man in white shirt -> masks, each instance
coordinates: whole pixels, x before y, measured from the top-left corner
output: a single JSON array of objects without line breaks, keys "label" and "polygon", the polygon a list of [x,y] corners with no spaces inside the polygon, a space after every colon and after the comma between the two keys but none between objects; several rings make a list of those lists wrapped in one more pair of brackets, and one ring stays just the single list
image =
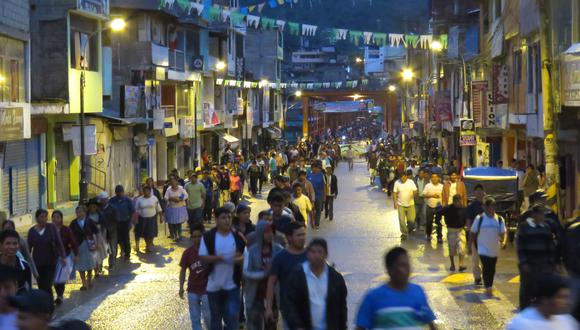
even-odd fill
[{"label": "man in white shirt", "polygon": [[240,287],[242,274],[243,254],[245,247],[244,241],[237,232],[232,230],[232,213],[224,207],[216,209],[216,227],[204,234],[200,247],[199,254],[201,261],[207,264],[209,273],[207,287],[211,318],[211,330],[222,329],[222,322],[226,324],[225,330],[237,330],[239,326],[240,294]]},{"label": "man in white shirt", "polygon": [[400,179],[394,183],[393,198],[394,207],[398,212],[401,235],[401,240],[406,240],[409,233],[408,226],[413,230],[415,226],[415,215],[414,199],[417,194],[417,188],[414,182],[408,178],[412,178],[412,171],[408,170],[407,172],[403,173]]},{"label": "man in white shirt", "polygon": [[426,240],[431,242],[431,236],[433,228],[433,220],[437,226],[437,235],[438,243],[442,244],[442,231],[441,216],[438,211],[441,209],[443,188],[443,184],[440,183],[440,176],[436,173],[432,173],[431,178],[431,182],[426,185],[423,191],[423,197],[425,198],[426,206]]},{"label": "man in white shirt", "polygon": [[505,223],[503,218],[495,213],[495,199],[491,197],[486,197],[483,204],[484,213],[476,217],[471,227],[470,244],[468,245],[469,249],[474,241],[477,243],[477,249],[482,265],[482,276],[487,296],[493,296],[493,284],[498,256],[500,251],[500,247],[505,248],[507,239]]},{"label": "man in white shirt", "polygon": [[508,330],[529,330],[533,329],[544,330],[574,330],[579,329],[579,324],[568,312],[570,306],[571,294],[566,282],[561,276],[554,274],[546,274],[541,277],[536,285],[535,294],[535,302],[533,306],[525,309],[513,318],[506,328]]}]

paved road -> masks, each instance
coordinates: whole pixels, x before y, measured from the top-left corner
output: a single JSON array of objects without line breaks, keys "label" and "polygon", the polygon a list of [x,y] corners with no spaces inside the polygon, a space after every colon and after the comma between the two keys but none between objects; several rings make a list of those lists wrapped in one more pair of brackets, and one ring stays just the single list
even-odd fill
[{"label": "paved road", "polygon": [[[96,329],[185,329],[189,327],[187,303],[178,297],[178,262],[186,242],[177,245],[171,244],[165,239],[159,239],[160,247],[156,248],[154,255],[133,255],[131,261],[114,270],[110,275],[98,279],[93,290],[85,292],[78,291],[79,283],[67,285],[66,302],[58,310],[57,319],[76,318],[86,320]],[[367,178],[366,165],[357,162],[353,172],[347,173],[345,164],[341,164],[337,172],[340,186],[339,196],[335,206],[335,218],[333,222],[324,221],[319,231],[309,233],[309,237],[320,236],[328,240],[331,260],[345,276],[349,291],[348,303],[350,324],[364,291],[385,281],[382,258],[385,250],[400,244],[397,216],[391,202],[386,200],[386,195],[376,187],[370,187]],[[502,329],[513,313],[517,304],[518,280],[515,267],[516,261],[512,245],[502,252],[498,265],[498,274],[496,278],[497,298],[485,299],[482,290],[472,285],[473,279],[470,274],[453,274],[448,271],[447,246],[425,242],[422,235],[411,236],[402,246],[411,251],[413,266],[413,280],[425,287],[441,329]],[[251,200],[254,216],[267,206],[263,199]]]}]

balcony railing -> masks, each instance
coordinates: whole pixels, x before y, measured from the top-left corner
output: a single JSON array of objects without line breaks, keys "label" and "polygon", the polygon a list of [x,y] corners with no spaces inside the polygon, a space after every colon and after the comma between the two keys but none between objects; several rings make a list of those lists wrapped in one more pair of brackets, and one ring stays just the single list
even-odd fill
[{"label": "balcony railing", "polygon": [[183,71],[184,71],[185,63],[185,59],[184,52],[180,50],[174,49],[170,49],[169,52],[169,67],[174,70]]}]

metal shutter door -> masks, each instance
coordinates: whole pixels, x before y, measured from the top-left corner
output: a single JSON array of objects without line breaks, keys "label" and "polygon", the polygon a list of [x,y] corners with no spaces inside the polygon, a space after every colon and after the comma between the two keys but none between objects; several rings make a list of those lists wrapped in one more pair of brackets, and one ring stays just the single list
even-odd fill
[{"label": "metal shutter door", "polygon": [[125,188],[125,192],[129,195],[133,194],[134,185],[133,184],[134,168],[132,160],[132,140],[123,140],[121,141],[114,141],[112,144],[112,150],[113,158],[112,162],[113,186],[120,184]]},{"label": "metal shutter door", "polygon": [[9,211],[10,216],[25,214],[27,210],[27,191],[26,168],[26,142],[22,140],[23,141],[15,141],[6,143],[5,159],[3,174],[4,208]]},{"label": "metal shutter door", "polygon": [[40,185],[41,181],[40,176],[40,137],[35,134],[32,138],[26,141],[26,165],[27,187],[27,201],[28,203],[27,208],[28,212],[35,212],[40,206]]}]

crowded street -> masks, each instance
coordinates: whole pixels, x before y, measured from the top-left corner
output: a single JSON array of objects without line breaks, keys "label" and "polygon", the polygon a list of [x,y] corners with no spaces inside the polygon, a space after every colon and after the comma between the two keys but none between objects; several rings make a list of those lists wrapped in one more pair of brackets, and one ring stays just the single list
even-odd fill
[{"label": "crowded street", "polygon": [[[79,318],[87,321],[95,329],[183,329],[191,327],[186,301],[178,298],[179,259],[184,249],[190,244],[189,239],[175,245],[164,237],[160,228],[161,235],[153,254],[132,255],[130,262],[123,264],[95,284],[95,288],[88,292],[79,292],[80,282],[67,286],[66,301],[56,312],[56,319]],[[391,200],[386,201],[386,194],[376,186],[369,186],[367,168],[362,158],[354,163],[354,171],[349,173],[346,162],[341,164],[336,173],[340,181],[340,193],[335,205],[335,219],[331,222],[324,220],[319,231],[308,230],[307,238],[320,237],[327,239],[329,248],[329,259],[344,276],[348,287],[348,321],[352,325],[354,315],[365,292],[370,288],[380,284],[386,280],[382,256],[390,248],[400,244],[398,219]],[[422,235],[415,235],[401,245],[410,251],[412,258],[412,281],[424,287],[437,318],[438,329],[502,329],[517,310],[518,282],[514,247],[510,245],[503,251],[499,259],[495,285],[497,290],[494,298],[486,298],[481,287],[474,286],[472,273],[450,273],[447,268],[448,245],[439,245],[434,241],[427,244]],[[245,196],[252,209],[252,220],[261,211],[269,207],[264,199]]]}]

